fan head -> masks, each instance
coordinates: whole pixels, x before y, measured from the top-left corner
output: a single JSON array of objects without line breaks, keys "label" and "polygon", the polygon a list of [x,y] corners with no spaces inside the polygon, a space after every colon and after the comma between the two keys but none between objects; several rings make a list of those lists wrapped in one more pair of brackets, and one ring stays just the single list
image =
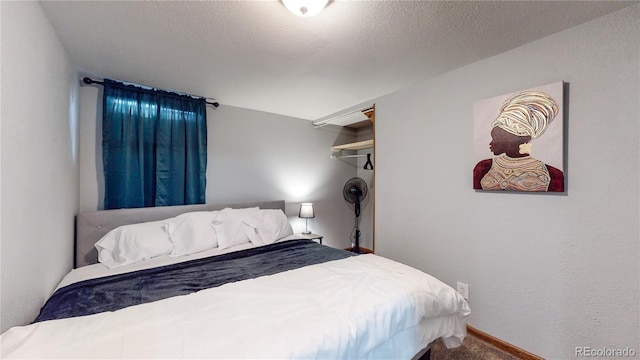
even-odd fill
[{"label": "fan head", "polygon": [[366,198],[368,190],[366,182],[361,178],[355,177],[348,180],[345,184],[343,190],[343,195],[345,200],[351,204],[362,201]]}]

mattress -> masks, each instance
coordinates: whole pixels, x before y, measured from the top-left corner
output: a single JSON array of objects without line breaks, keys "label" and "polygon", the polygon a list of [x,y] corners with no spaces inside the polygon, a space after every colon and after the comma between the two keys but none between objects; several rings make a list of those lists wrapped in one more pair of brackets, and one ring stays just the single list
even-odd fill
[{"label": "mattress", "polygon": [[[441,338],[449,348],[460,345],[466,334],[466,319],[470,313],[469,305],[456,291],[436,278],[416,269],[373,254],[363,254],[297,267],[269,274],[226,283],[186,294],[93,314],[38,322],[28,325],[11,328],[0,336],[1,358],[217,358],[370,359],[379,358],[410,359],[435,339]],[[57,290],[85,281],[138,272],[231,253],[242,254],[254,246],[246,244],[222,251],[216,249],[178,258],[162,257],[116,269],[109,269],[100,263],[75,269],[62,280]],[[293,235],[279,242],[295,241]]]}]

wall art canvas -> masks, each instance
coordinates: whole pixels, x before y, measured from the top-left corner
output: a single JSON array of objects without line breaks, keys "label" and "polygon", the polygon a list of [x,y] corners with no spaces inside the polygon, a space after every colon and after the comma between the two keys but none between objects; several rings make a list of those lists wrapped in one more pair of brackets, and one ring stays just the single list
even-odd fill
[{"label": "wall art canvas", "polygon": [[473,146],[474,165],[473,174],[473,188],[477,190],[523,192],[565,192],[564,155],[564,125],[563,82],[558,82],[477,101],[473,108],[474,141]]}]

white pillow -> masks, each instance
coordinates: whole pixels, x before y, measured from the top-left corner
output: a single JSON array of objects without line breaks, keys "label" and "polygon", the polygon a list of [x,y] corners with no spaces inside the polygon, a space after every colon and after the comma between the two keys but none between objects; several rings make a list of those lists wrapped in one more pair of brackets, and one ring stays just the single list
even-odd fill
[{"label": "white pillow", "polygon": [[173,245],[171,256],[178,256],[187,255],[218,247],[218,238],[213,227],[213,221],[218,215],[219,211],[199,211],[186,213],[164,221],[166,231],[167,231],[169,238]]},{"label": "white pillow", "polygon": [[244,219],[253,215],[259,211],[259,207],[248,208],[236,209],[226,208],[222,210],[213,223],[218,239],[219,248],[224,249],[251,242],[248,235],[249,231],[255,231],[245,223]]},{"label": "white pillow", "polygon": [[124,225],[110,231],[94,245],[98,251],[98,261],[110,268],[113,268],[130,264],[162,255],[169,254],[172,250],[173,246],[164,228],[162,220],[137,224]]},{"label": "white pillow", "polygon": [[283,211],[279,209],[264,209],[250,217],[245,218],[244,222],[254,230],[249,232],[249,237],[252,243],[256,245],[269,244],[273,243],[282,238],[293,234],[293,229]]}]

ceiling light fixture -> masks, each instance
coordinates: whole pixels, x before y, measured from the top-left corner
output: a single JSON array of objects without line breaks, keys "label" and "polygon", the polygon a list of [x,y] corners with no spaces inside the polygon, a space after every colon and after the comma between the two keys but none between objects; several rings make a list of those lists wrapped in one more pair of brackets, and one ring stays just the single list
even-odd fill
[{"label": "ceiling light fixture", "polygon": [[329,0],[282,0],[283,3],[288,10],[294,14],[303,17],[310,17],[316,15],[324,9],[327,4]]}]

